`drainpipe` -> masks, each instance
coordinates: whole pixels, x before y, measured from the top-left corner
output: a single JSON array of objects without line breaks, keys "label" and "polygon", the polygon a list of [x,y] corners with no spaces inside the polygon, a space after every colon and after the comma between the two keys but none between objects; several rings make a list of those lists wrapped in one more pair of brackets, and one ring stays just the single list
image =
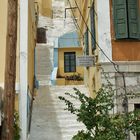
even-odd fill
[{"label": "drainpipe", "polygon": [[28,0],[20,0],[20,26],[19,24],[20,32],[20,87],[19,104],[19,114],[20,120],[21,136],[21,140],[27,140],[27,102],[28,80]]}]

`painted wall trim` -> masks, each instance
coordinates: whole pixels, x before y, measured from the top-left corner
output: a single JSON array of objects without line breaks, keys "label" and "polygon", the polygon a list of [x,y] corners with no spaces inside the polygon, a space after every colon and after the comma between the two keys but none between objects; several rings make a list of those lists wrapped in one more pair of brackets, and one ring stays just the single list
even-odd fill
[{"label": "painted wall trim", "polygon": [[52,85],[56,85],[57,74],[58,68],[59,67],[55,67],[53,70],[52,74],[51,75],[51,83]]},{"label": "painted wall trim", "polygon": [[27,98],[28,76],[27,78],[28,74],[28,0],[20,0],[20,94],[19,103],[20,119],[21,136],[21,140],[26,140],[27,138]]}]

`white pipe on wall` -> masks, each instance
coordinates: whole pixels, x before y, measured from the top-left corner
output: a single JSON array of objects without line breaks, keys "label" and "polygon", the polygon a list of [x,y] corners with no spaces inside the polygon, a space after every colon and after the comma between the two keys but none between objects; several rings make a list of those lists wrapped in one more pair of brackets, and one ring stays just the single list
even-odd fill
[{"label": "white pipe on wall", "polygon": [[[112,50],[111,39],[111,35],[110,22],[113,22],[111,21],[110,20],[110,5],[109,0],[97,0],[97,25],[98,23],[97,27],[98,37],[97,36],[98,40],[98,43],[102,49],[110,59],[111,61],[112,59]],[[107,62],[109,61],[100,50],[99,55],[99,61],[102,62]]]},{"label": "white pipe on wall", "polygon": [[20,89],[19,104],[20,120],[21,136],[21,140],[26,140],[27,138],[27,97],[28,79],[28,0],[20,0],[20,26],[19,24],[20,32]]}]

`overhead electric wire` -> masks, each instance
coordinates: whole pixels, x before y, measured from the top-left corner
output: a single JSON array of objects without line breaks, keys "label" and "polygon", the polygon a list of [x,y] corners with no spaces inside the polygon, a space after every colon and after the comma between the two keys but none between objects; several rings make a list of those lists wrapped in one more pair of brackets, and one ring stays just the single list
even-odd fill
[{"label": "overhead electric wire", "polygon": [[[100,50],[104,55],[113,65],[115,70],[119,73],[121,73],[118,68],[119,65],[112,61],[106,54],[102,49],[98,43],[97,42],[95,38],[89,28],[84,18],[84,16],[83,16],[81,11],[76,1],[77,0],[74,0],[75,3],[81,16],[84,23],[86,25],[87,29],[91,35],[91,36],[94,40],[96,44]],[[117,69],[116,67],[117,65]],[[68,0],[68,1],[69,1],[70,0]]]},{"label": "overhead electric wire", "polygon": [[[68,0],[71,10],[73,16],[75,20],[74,22],[75,26],[79,27],[77,28],[79,29],[82,36],[83,39],[84,37],[84,36],[80,27],[78,23],[76,22],[76,18],[72,9],[72,6],[70,0]],[[77,6],[77,8],[78,8],[78,7]],[[77,25],[76,24],[77,23]]]},{"label": "overhead electric wire", "polygon": [[101,51],[104,55],[110,62],[112,65],[113,63],[114,69],[115,69],[117,73],[121,74],[123,78],[123,80],[124,86],[123,84],[124,88],[125,96],[123,103],[123,106],[126,113],[128,113],[128,101],[127,92],[126,85],[125,76],[124,72],[120,72],[119,69],[119,65],[112,61],[106,54],[102,49],[98,43],[97,42],[95,38],[89,28],[84,18],[84,16],[83,16],[81,11],[76,1],[77,0],[74,0],[75,3],[82,18],[82,19],[86,26],[88,31],[90,32],[91,36],[94,40],[96,44]]},{"label": "overhead electric wire", "polygon": [[[120,72],[119,67],[119,65],[112,61],[103,50],[97,42],[95,37],[94,37],[87,24],[84,18],[84,16],[83,16],[81,11],[76,1],[77,0],[74,0],[75,3],[82,18],[82,19],[85,24],[87,28],[87,29],[91,35],[92,38],[94,39],[95,43],[103,54],[109,61],[112,65],[113,63],[114,68],[116,72],[122,75],[123,79],[124,86],[123,84],[124,88],[124,92],[126,93],[124,93],[125,97],[123,101],[123,106],[126,113],[128,112],[128,101],[127,92],[126,85],[125,76],[124,72]],[[79,29],[83,37],[84,37],[84,36],[80,27],[78,23],[76,22]],[[71,0],[68,0],[68,1],[70,5],[70,7],[72,7],[70,1]],[[74,12],[72,10],[73,17],[75,18]],[[91,11],[91,6],[90,9]]]}]

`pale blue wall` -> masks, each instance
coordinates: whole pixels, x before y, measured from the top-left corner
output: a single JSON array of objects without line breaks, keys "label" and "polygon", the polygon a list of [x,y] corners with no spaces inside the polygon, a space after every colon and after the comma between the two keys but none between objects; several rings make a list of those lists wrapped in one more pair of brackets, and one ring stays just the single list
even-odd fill
[{"label": "pale blue wall", "polygon": [[58,48],[54,48],[54,59],[53,57],[54,61],[54,67],[58,67]]},{"label": "pale blue wall", "polygon": [[80,45],[79,38],[77,32],[71,32],[66,34],[65,34],[62,36],[58,38],[58,46],[59,48],[72,47],[79,47]]}]

